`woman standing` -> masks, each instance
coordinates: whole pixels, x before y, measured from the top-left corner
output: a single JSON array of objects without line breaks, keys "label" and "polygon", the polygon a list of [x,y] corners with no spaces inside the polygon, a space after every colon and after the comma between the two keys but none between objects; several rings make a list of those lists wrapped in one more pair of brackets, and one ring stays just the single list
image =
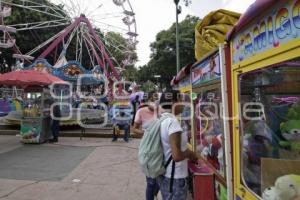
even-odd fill
[{"label": "woman standing", "polygon": [[[143,135],[145,130],[146,130],[151,122],[157,118],[157,107],[155,104],[156,99],[154,98],[157,96],[155,92],[150,92],[146,95],[144,95],[146,102],[145,102],[143,107],[138,109],[135,116],[133,130],[134,133]],[[159,190],[159,187],[157,182],[156,179],[150,178],[151,177],[146,177],[147,184],[146,191],[146,200],[154,200],[154,198],[157,194]]]}]

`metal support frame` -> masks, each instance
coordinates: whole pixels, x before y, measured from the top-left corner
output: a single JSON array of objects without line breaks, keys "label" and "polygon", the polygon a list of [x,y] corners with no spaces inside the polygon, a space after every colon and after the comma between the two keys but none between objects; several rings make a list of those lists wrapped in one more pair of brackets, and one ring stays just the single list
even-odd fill
[{"label": "metal support frame", "polygon": [[57,20],[47,21],[35,22],[19,24],[15,24],[10,26],[13,27],[17,29],[17,31],[35,30],[40,29],[49,28],[54,27],[65,26],[71,23],[70,22],[68,19],[61,19]]},{"label": "metal support frame", "polygon": [[179,72],[180,68],[180,61],[179,46],[179,33],[178,20],[178,16],[181,12],[180,6],[178,5],[180,0],[174,0],[174,2],[176,6],[176,69],[177,73]]},{"label": "metal support frame", "polygon": [[89,44],[88,44],[87,40],[83,34],[83,41],[86,48],[88,52],[89,58],[90,56],[90,61],[92,66],[95,66],[95,61],[94,63],[95,57],[94,53],[91,54],[92,49],[91,49]]},{"label": "metal support frame", "polygon": [[120,80],[120,75],[114,67],[114,66],[110,58],[109,57],[109,56],[105,50],[103,42],[101,41],[93,28],[90,22],[85,16],[81,16],[83,21],[84,22],[86,23],[89,29],[89,30],[92,34],[97,44],[101,49],[105,59],[110,67],[112,71],[113,74],[117,80]]},{"label": "metal support frame", "polygon": [[109,75],[105,67],[103,62],[101,60],[98,54],[97,53],[97,52],[92,43],[92,40],[88,34],[85,34],[84,36],[85,40],[89,46],[90,49],[92,50],[93,54],[95,57],[99,66],[103,68],[104,72],[105,75],[108,76],[109,76]]},{"label": "metal support frame", "polygon": [[[98,47],[99,45],[101,52],[103,55],[103,61],[105,61],[102,66],[105,68],[105,66],[106,62],[111,69],[114,76],[117,80],[120,80],[120,75],[114,67],[114,66],[106,51],[103,43],[100,39],[96,32],[93,28],[89,20],[83,15],[79,16],[81,17],[75,19],[75,20],[71,25],[67,27],[61,35],[53,41],[51,45],[39,56],[39,58],[43,58],[47,57],[54,48],[61,43],[64,39],[69,33],[80,25],[80,23],[84,23],[87,25],[88,29],[93,37]],[[97,59],[99,65],[100,63],[102,62],[99,63],[99,60]],[[108,72],[107,75],[108,76],[109,76]]]}]

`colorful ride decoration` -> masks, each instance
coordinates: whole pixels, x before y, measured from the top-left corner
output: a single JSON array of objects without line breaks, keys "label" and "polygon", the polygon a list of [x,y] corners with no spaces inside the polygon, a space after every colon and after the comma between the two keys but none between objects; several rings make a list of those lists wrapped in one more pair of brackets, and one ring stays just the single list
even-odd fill
[{"label": "colorful ride decoration", "polygon": [[20,111],[22,108],[22,102],[20,102],[20,101],[16,99],[6,98],[1,98],[0,101],[0,116],[4,116],[8,114],[9,112],[16,111]]},{"label": "colorful ride decoration", "polygon": [[79,63],[75,63],[69,62],[67,65],[62,67],[62,71],[65,77],[72,79],[76,79],[76,80],[78,79],[80,75],[84,74],[84,72],[85,70],[81,67]]},{"label": "colorful ride decoration", "polygon": [[78,78],[82,75],[87,75],[89,76],[87,77],[83,77],[82,80],[81,84],[84,85],[94,85],[99,84],[104,82],[102,68],[99,66],[95,66],[92,70],[88,70],[82,66],[79,62],[75,61],[70,61],[65,64],[66,65],[61,66],[57,66],[55,67],[48,63],[49,62],[45,59],[37,59],[29,66],[24,69],[28,70],[26,69],[32,69],[36,71],[44,72],[49,73],[63,80],[71,83],[75,85],[77,85]]},{"label": "colorful ride decoration", "polygon": [[36,59],[32,64],[27,67],[26,68],[26,69],[33,70],[37,71],[42,72],[52,73],[54,69],[51,64],[50,65],[46,59]]}]

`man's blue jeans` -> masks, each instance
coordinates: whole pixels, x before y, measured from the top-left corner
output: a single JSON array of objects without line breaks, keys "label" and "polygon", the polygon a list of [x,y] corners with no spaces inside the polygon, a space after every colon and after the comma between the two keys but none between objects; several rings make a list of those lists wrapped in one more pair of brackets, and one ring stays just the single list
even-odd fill
[{"label": "man's blue jeans", "polygon": [[154,198],[157,194],[159,190],[159,186],[156,180],[157,179],[149,178],[151,177],[146,177],[147,184],[146,189],[146,200],[154,200]]},{"label": "man's blue jeans", "polygon": [[[130,129],[130,125],[128,124],[116,124],[117,127],[118,125],[119,129],[124,130],[124,140],[127,141],[128,141]],[[118,137],[116,133],[113,134],[113,139],[117,139],[117,137]]]}]

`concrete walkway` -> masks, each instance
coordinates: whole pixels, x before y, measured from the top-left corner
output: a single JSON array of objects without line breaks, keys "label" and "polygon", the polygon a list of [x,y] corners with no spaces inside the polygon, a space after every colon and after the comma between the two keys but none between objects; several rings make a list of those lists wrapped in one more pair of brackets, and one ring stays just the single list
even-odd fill
[{"label": "concrete walkway", "polygon": [[[129,143],[125,143],[120,139],[117,143],[112,143],[110,139],[102,138],[85,138],[81,141],[77,138],[60,138],[60,142],[56,144],[25,145],[26,152],[33,152],[25,154],[21,149],[25,146],[18,142],[18,138],[14,136],[0,136],[0,157],[6,158],[0,161],[0,165],[8,172],[14,173],[14,178],[9,178],[6,173],[6,178],[0,177],[0,199],[7,200],[105,200],[144,200],[145,178],[138,165],[137,156],[137,148],[140,140],[134,139]],[[37,180],[36,175],[33,180],[34,172],[53,175],[54,168],[58,179],[53,179],[53,177],[48,177]],[[54,155],[49,153],[52,149],[61,150],[61,153]],[[22,152],[25,156],[14,158],[14,152]],[[77,159],[74,153],[75,149],[78,151],[81,157]],[[22,170],[22,174],[17,176],[13,170]],[[31,161],[39,164],[30,165]],[[9,162],[11,166],[4,166]],[[21,179],[20,177],[26,177],[26,180]],[[53,164],[53,168],[48,166]],[[62,154],[66,157],[61,158]],[[25,174],[30,171],[31,174]],[[34,153],[39,150],[38,154]],[[73,148],[74,151],[69,150]]]}]

